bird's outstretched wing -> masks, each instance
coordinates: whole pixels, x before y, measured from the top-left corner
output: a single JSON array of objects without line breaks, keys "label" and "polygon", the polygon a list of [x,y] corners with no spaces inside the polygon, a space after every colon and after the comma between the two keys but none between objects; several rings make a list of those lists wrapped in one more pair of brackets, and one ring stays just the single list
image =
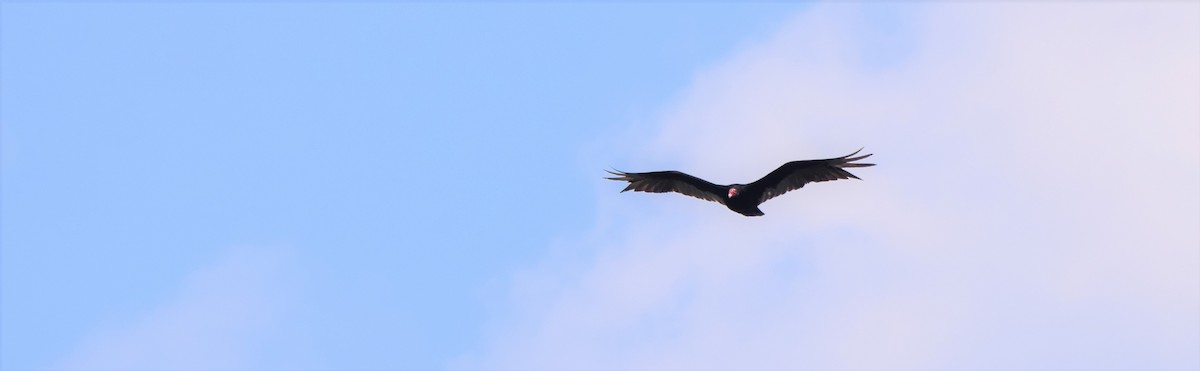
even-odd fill
[{"label": "bird's outstretched wing", "polygon": [[842,168],[852,167],[865,167],[874,166],[874,164],[853,162],[872,156],[871,154],[855,157],[851,157],[860,152],[861,149],[843,157],[815,160],[794,161],[785,164],[758,180],[748,185],[745,193],[749,196],[754,196],[758,198],[758,202],[761,203],[790,191],[798,189],[811,182],[821,182],[842,179],[860,179]]},{"label": "bird's outstretched wing", "polygon": [[607,171],[616,176],[605,179],[629,182],[628,186],[620,192],[631,191],[650,192],[654,193],[675,192],[705,200],[725,204],[723,195],[725,191],[724,187],[678,171],[664,171],[640,173],[629,173],[618,171]]}]

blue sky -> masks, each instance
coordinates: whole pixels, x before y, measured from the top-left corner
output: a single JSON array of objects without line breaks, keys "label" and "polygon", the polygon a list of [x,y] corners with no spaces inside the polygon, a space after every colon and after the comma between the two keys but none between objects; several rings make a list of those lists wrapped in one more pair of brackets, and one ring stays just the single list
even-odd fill
[{"label": "blue sky", "polygon": [[296,266],[282,285],[300,292],[282,328],[304,328],[267,337],[273,351],[251,365],[267,365],[300,348],[314,365],[332,367],[432,367],[479,344],[487,291],[517,264],[539,255],[554,238],[592,223],[595,208],[589,185],[610,162],[587,163],[580,150],[600,137],[649,116],[697,71],[737,46],[764,35],[803,6],[782,4],[441,4],[331,3],[171,4],[3,3],[0,35],[3,115],[2,350],[6,370],[55,366],[92,331],[133,321],[172,297],[192,271],[217,263],[229,250],[266,248],[287,251]]},{"label": "blue sky", "polygon": [[[1184,3],[741,4],[391,3],[6,3],[0,6],[0,368],[7,369],[747,369],[1195,369],[1200,365],[1200,160],[1200,5]],[[865,146],[880,166],[855,171],[864,181],[817,184],[764,204],[765,218],[746,219],[715,205],[679,196],[617,193],[621,186],[599,178],[608,166],[630,171],[679,169],[722,183],[751,181],[784,161],[841,155]]]}]

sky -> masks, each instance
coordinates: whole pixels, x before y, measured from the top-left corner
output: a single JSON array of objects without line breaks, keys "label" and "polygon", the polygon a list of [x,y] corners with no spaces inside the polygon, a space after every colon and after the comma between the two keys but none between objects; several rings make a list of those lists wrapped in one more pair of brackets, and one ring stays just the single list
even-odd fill
[{"label": "sky", "polygon": [[[0,2],[0,370],[373,369],[1200,369],[1200,78],[1200,3],[1160,2],[631,3],[119,2]],[[864,180],[812,184],[762,205],[764,217],[746,218],[715,204],[677,195],[623,193],[601,170],[682,170],[718,183],[748,183],[786,161],[846,155],[863,146],[878,166],[852,170]]]}]

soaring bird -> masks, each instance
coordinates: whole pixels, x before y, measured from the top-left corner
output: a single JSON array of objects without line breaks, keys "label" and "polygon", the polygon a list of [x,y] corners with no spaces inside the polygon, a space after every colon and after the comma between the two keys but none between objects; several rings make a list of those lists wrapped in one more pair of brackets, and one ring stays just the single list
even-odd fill
[{"label": "soaring bird", "polygon": [[768,200],[790,191],[798,189],[811,182],[819,182],[843,179],[860,179],[843,168],[868,167],[875,164],[853,162],[869,157],[873,154],[851,157],[860,152],[861,149],[843,157],[814,160],[793,161],[785,164],[758,180],[748,184],[718,185],[679,171],[662,171],[638,173],[630,173],[618,171],[607,171],[614,176],[606,179],[630,182],[621,192],[629,191],[650,192],[654,193],[675,192],[705,200],[721,203],[733,211],[746,216],[761,216],[765,214],[757,207]]}]

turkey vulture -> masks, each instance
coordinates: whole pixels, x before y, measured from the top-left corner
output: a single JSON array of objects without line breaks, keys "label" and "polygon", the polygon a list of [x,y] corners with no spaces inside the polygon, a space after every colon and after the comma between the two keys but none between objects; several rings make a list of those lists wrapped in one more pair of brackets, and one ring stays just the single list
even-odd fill
[{"label": "turkey vulture", "polygon": [[861,148],[852,154],[836,158],[788,162],[760,179],[749,184],[718,185],[678,171],[665,171],[638,173],[629,173],[617,171],[607,171],[616,176],[606,179],[629,182],[628,186],[620,192],[629,190],[654,193],[677,192],[685,195],[723,204],[733,211],[746,216],[761,216],[765,214],[757,208],[761,203],[792,190],[798,189],[811,182],[821,182],[842,179],[860,179],[842,168],[853,167],[869,167],[875,164],[853,162],[871,156],[871,154],[855,157],[851,157],[860,152]]}]

